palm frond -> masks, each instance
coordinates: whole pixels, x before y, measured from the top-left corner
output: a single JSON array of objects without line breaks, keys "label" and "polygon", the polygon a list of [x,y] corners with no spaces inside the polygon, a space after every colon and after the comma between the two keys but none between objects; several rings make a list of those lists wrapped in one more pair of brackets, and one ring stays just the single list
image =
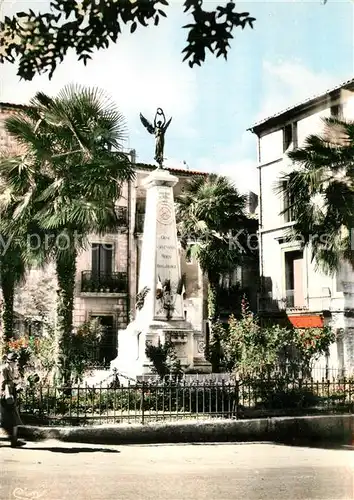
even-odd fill
[{"label": "palm frond", "polygon": [[294,234],[303,240],[304,244],[310,244],[313,259],[317,267],[328,273],[334,272],[342,259],[353,260],[352,253],[349,249],[348,238],[344,234],[351,230],[354,212],[354,122],[331,117],[324,119],[324,130],[322,135],[311,135],[307,138],[303,147],[288,153],[289,158],[297,165],[295,170],[282,176],[275,188],[276,194],[292,197],[292,204],[291,208],[295,218]]}]

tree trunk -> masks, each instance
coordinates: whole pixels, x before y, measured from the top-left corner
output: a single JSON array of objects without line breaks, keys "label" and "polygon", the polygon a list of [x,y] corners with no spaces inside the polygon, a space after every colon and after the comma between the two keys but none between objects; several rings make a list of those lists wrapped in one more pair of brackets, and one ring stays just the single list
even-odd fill
[{"label": "tree trunk", "polygon": [[6,341],[10,340],[13,336],[14,322],[14,297],[15,285],[14,280],[10,277],[2,278],[2,283],[3,305],[3,313],[2,317],[3,327],[3,334]]},{"label": "tree trunk", "polygon": [[72,248],[70,252],[61,253],[56,259],[56,269],[58,282],[57,301],[57,329],[59,341],[59,355],[60,375],[65,385],[70,385],[71,373],[70,356],[73,325],[73,319],[74,297],[76,274],[76,259],[77,253]]},{"label": "tree trunk", "polygon": [[215,278],[213,281],[209,278],[208,283],[208,320],[213,323],[214,323],[219,316],[218,295],[218,291],[219,285]]},{"label": "tree trunk", "polygon": [[213,334],[214,326],[218,319],[220,314],[218,300],[219,277],[209,273],[208,276],[208,320],[209,330],[207,338],[206,353],[206,358],[212,365],[212,369],[213,373],[218,372],[219,370],[221,355],[221,348],[219,344],[217,339],[215,339]]}]

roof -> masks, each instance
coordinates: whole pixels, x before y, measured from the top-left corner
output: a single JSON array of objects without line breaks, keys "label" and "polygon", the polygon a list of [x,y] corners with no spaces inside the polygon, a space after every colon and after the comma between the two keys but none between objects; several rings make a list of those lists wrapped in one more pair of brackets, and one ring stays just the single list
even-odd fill
[{"label": "roof", "polygon": [[[174,168],[170,168],[166,167],[167,170],[171,173],[176,173],[176,175],[193,176],[206,176],[210,174],[208,172],[194,171],[182,169]],[[158,167],[155,165],[153,165],[141,163],[136,163],[135,166],[136,169],[141,170],[151,171],[156,169]]]},{"label": "roof", "polygon": [[11,109],[15,108],[16,109],[24,109],[30,107],[25,105],[20,104],[5,102],[1,102],[0,100],[0,108]]},{"label": "roof", "polygon": [[271,125],[277,121],[278,121],[280,117],[283,117],[283,115],[292,114],[297,111],[304,107],[309,107],[324,99],[326,97],[342,89],[349,87],[354,87],[354,77],[336,86],[321,93],[308,98],[301,102],[291,106],[283,110],[265,118],[257,122],[246,130],[256,133],[258,129],[263,129],[266,124]]}]

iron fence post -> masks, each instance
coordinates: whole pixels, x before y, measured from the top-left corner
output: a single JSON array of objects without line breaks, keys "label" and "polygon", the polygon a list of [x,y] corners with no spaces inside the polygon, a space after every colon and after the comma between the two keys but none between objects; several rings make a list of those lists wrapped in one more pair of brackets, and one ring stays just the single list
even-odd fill
[{"label": "iron fence post", "polygon": [[144,424],[144,402],[145,386],[145,382],[143,379],[142,383],[141,396],[141,423]]},{"label": "iron fence post", "polygon": [[235,384],[235,418],[238,419],[239,415],[239,381],[240,380],[236,379]]}]

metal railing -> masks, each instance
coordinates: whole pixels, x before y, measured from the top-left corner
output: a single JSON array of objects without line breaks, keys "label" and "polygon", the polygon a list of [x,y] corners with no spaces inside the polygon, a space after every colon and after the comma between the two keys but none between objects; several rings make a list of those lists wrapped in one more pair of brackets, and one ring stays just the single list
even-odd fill
[{"label": "metal railing", "polygon": [[274,299],[270,296],[264,295],[266,296],[258,295],[257,299],[257,303],[258,311],[261,312],[270,312],[285,311],[286,309],[286,300],[276,299]]},{"label": "metal railing", "polygon": [[89,293],[126,293],[128,288],[127,276],[127,272],[105,273],[100,273],[89,271],[82,271],[81,278],[81,291]]},{"label": "metal railing", "polygon": [[286,303],[285,301],[286,308],[294,308],[295,306],[295,297],[294,290],[286,290]]},{"label": "metal railing", "polygon": [[55,425],[82,425],[131,422],[146,423],[157,421],[188,419],[233,418],[256,418],[265,417],[343,413],[352,413],[354,408],[354,379],[344,379],[335,381],[323,380],[317,382],[313,380],[275,378],[273,379],[249,379],[198,384],[174,383],[143,383],[121,387],[117,381],[106,386],[90,387],[86,385],[74,387],[48,386],[27,387],[20,393],[18,399],[21,414],[24,424]]},{"label": "metal railing", "polygon": [[294,290],[286,290],[286,295],[284,298],[276,299],[271,296],[264,295],[266,296],[259,295],[257,299],[258,305],[258,311],[263,312],[270,312],[285,311],[289,309],[294,310],[308,310],[308,306],[305,305],[305,303],[301,305],[296,304]]}]

